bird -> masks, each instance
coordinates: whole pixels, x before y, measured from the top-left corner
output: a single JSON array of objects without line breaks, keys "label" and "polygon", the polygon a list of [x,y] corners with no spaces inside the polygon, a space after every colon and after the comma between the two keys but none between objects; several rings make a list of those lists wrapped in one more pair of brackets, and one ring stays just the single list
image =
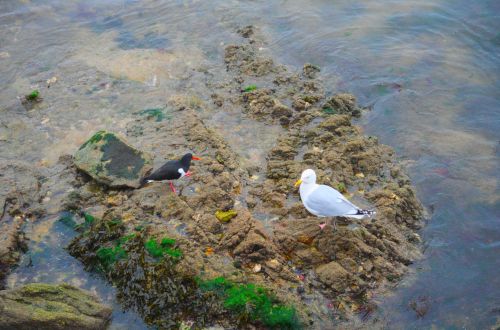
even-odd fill
[{"label": "bird", "polygon": [[[377,213],[372,210],[364,210],[359,208],[344,197],[340,192],[329,186],[316,184],[316,174],[314,170],[310,169],[307,169],[302,172],[301,177],[295,184],[295,188],[300,185],[299,191],[302,202],[307,211],[319,217],[334,217],[339,216],[360,219],[373,216]],[[320,224],[320,228],[323,229],[326,224]],[[335,221],[334,219],[334,228],[336,228]]]},{"label": "bird", "polygon": [[173,185],[172,180],[176,180],[181,178],[185,176],[190,177],[192,173],[189,171],[191,160],[201,160],[201,158],[194,156],[190,153],[186,153],[180,160],[171,160],[167,162],[155,171],[141,179],[141,187],[147,183],[153,182],[164,181],[168,180],[171,189],[173,193],[176,193],[175,187]]}]

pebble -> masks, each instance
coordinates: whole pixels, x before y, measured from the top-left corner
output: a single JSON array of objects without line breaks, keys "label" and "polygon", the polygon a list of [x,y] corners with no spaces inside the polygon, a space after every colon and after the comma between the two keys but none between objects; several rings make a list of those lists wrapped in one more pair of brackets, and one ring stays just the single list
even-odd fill
[{"label": "pebble", "polygon": [[260,264],[256,264],[253,268],[254,269],[252,269],[254,273],[257,273],[261,271],[262,266]]},{"label": "pebble", "polygon": [[46,81],[48,89],[51,85],[52,85],[56,83],[57,81],[57,76],[56,78],[55,76],[51,78]]}]

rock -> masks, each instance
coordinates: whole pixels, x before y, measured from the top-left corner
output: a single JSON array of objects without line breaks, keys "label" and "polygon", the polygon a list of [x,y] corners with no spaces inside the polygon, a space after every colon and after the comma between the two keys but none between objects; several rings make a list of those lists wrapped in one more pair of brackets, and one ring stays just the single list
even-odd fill
[{"label": "rock", "polygon": [[0,162],[0,288],[3,287],[3,279],[9,271],[11,266],[15,265],[18,261],[20,257],[20,252],[26,248],[24,235],[22,228],[26,218],[40,215],[39,205],[37,201],[41,199],[40,193],[41,177],[37,170],[22,162],[14,161]]},{"label": "rock", "polygon": [[310,79],[311,79],[315,78],[317,73],[320,72],[320,68],[318,66],[308,63],[306,63],[303,67],[303,72],[304,76]]},{"label": "rock", "polygon": [[140,185],[140,179],[152,169],[152,156],[136,149],[114,134],[106,131],[99,131],[93,135],[90,139],[81,146],[74,156],[74,162],[77,167],[88,174],[97,181],[112,187],[126,187],[138,188]]},{"label": "rock", "polygon": [[361,113],[360,109],[356,106],[356,99],[354,95],[346,93],[341,93],[333,96],[323,105],[323,109],[327,110],[328,113],[341,114],[350,114],[355,117],[360,117]]},{"label": "rock", "polygon": [[337,262],[333,261],[331,262],[320,266],[316,268],[316,272],[321,282],[326,285],[337,291],[341,291],[348,286],[346,282],[350,281],[349,280],[350,274],[340,265]]},{"label": "rock", "polygon": [[0,291],[0,329],[105,329],[110,319],[112,310],[111,308],[100,303],[97,298],[90,293],[66,284],[57,285],[37,283],[33,283],[11,290]]},{"label": "rock", "polygon": [[238,214],[236,211],[232,210],[226,211],[225,211],[220,210],[216,211],[215,215],[219,221],[224,223],[228,222]]}]

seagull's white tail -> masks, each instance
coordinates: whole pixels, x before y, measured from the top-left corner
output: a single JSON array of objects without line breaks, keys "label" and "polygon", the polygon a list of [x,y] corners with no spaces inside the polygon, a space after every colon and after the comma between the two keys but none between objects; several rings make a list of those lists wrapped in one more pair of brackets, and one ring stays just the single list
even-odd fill
[{"label": "seagull's white tail", "polygon": [[344,216],[358,219],[362,219],[367,217],[371,217],[375,215],[376,213],[376,211],[370,210],[366,210],[358,209],[356,214],[348,214]]}]

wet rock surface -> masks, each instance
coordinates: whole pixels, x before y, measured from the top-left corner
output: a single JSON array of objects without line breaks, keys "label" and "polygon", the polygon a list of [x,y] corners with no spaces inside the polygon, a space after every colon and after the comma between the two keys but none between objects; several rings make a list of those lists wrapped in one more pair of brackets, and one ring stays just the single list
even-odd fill
[{"label": "wet rock surface", "polygon": [[74,156],[74,162],[76,166],[96,180],[111,187],[129,187],[136,188],[140,186],[139,180],[148,172],[152,169],[152,157],[148,154],[140,151],[131,146],[113,133],[103,131],[99,131],[81,146]]},{"label": "wet rock surface", "polygon": [[[192,177],[175,181],[179,194],[173,194],[165,183],[151,183],[137,190],[107,187],[135,186],[142,170],[132,165],[134,175],[127,183],[111,184],[112,180],[101,178],[89,160],[87,171],[101,186],[84,176],[74,177],[74,191],[65,197],[63,204],[77,218],[82,218],[79,234],[68,247],[70,253],[81,260],[89,270],[103,273],[117,287],[122,303],[137,310],[148,323],[165,328],[176,328],[183,321],[199,327],[213,325],[229,327],[262,326],[264,321],[229,312],[218,295],[199,291],[199,282],[221,277],[237,283],[252,283],[266,288],[281,302],[294,306],[303,326],[309,328],[328,328],[371,306],[370,298],[376,290],[394,285],[405,273],[409,264],[420,256],[419,241],[415,239],[415,231],[422,226],[423,212],[407,176],[394,158],[392,149],[378,143],[377,138],[364,136],[351,120],[368,110],[359,108],[353,95],[343,93],[327,95],[321,81],[320,69],[309,64],[296,74],[257,50],[266,43],[257,30],[250,26],[239,30],[243,44],[226,46],[224,61],[228,74],[223,81],[206,80],[208,104],[184,97],[169,99],[165,105],[167,115],[160,121],[141,116],[127,124],[127,139],[134,145],[147,146],[145,152],[154,154],[158,164],[188,152],[201,156],[201,161],[192,163]],[[305,168],[315,168],[319,182],[336,188],[360,206],[378,210],[375,219],[355,221],[343,218],[336,218],[336,230],[329,224],[322,231],[318,225],[322,220],[307,214],[293,185]],[[281,127],[282,132],[261,166],[245,166],[225,131],[211,125],[210,117],[221,112],[242,114],[248,120]],[[102,165],[101,138],[92,148],[90,142],[82,147]],[[81,168],[82,158],[79,150],[75,156],[75,164]],[[151,160],[143,157],[143,169]],[[81,217],[82,211],[95,217]]]},{"label": "wet rock surface", "polygon": [[0,287],[3,287],[3,280],[9,271],[10,267],[17,263],[22,252],[26,247],[24,235],[22,227],[27,219],[34,219],[44,213],[38,202],[41,183],[44,177],[30,165],[22,162],[2,162],[0,165]]},{"label": "wet rock surface", "polygon": [[100,303],[97,298],[90,293],[65,284],[57,285],[37,283],[33,283],[15,289],[0,291],[0,329],[7,329],[106,329],[111,316],[112,309]]}]

